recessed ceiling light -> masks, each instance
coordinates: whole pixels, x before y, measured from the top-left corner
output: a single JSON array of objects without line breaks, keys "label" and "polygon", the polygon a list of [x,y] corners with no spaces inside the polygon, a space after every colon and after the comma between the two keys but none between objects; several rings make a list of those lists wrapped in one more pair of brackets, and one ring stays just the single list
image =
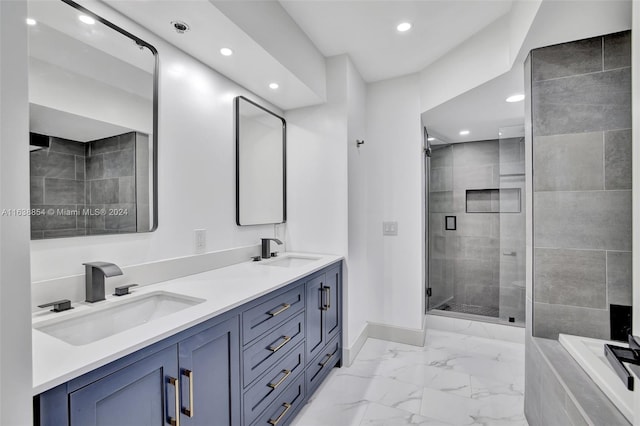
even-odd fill
[{"label": "recessed ceiling light", "polygon": [[435,137],[429,137],[428,136],[427,141],[434,141],[435,139]]},{"label": "recessed ceiling light", "polygon": [[468,130],[461,130],[458,135],[465,136],[470,134],[470,131]]},{"label": "recessed ceiling light", "polygon": [[171,22],[171,24],[175,30],[178,34],[184,34],[184,33],[189,31],[190,29],[189,25],[182,21],[176,20]]},{"label": "recessed ceiling light", "polygon": [[404,23],[400,23],[397,27],[397,31],[401,32],[405,32],[411,29],[412,28],[412,24],[408,22],[402,22]]},{"label": "recessed ceiling light", "polygon": [[35,19],[31,18],[26,18],[26,24],[30,26],[34,26],[38,23],[37,22]]},{"label": "recessed ceiling light", "polygon": [[94,25],[96,22],[97,21],[93,18],[89,16],[85,15],[80,15],[78,18],[80,21],[86,24],[90,25]]},{"label": "recessed ceiling light", "polygon": [[524,94],[515,94],[511,96],[510,95],[507,99],[506,97],[506,102],[510,103],[519,102],[523,100],[524,100],[525,96]]},{"label": "recessed ceiling light", "polygon": [[220,53],[224,56],[230,56],[234,53],[233,52],[230,48],[228,48],[225,47],[220,49]]},{"label": "recessed ceiling light", "polygon": [[279,84],[274,82],[269,84],[269,88],[273,89],[274,90],[279,88]]}]

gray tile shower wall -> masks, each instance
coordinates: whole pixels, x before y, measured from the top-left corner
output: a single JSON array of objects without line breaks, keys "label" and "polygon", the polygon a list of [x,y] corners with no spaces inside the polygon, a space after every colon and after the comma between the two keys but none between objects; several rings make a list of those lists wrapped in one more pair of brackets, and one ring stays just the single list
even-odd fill
[{"label": "gray tile shower wall", "polygon": [[598,338],[610,338],[609,304],[631,305],[631,68],[630,31],[536,49],[531,52],[531,92],[533,147],[533,223],[534,231],[533,330],[534,336],[557,339],[560,332]]},{"label": "gray tile shower wall", "polygon": [[86,234],[83,218],[76,214],[85,205],[85,189],[84,172],[85,148],[83,143],[59,138],[51,137],[49,148],[30,152],[31,208],[46,214],[31,214],[31,231],[32,239],[39,239],[56,236],[77,236]]},{"label": "gray tile shower wall", "polygon": [[[510,199],[504,199],[498,188],[513,188],[510,178],[501,176],[501,167],[506,166],[512,174],[524,169],[524,151],[520,139],[499,141],[495,140],[461,143],[433,148],[430,164],[430,216],[430,276],[429,280],[432,293],[429,303],[431,308],[463,305],[482,308],[507,320],[510,316],[517,317],[517,321],[524,321],[524,285],[514,289],[512,283],[524,281],[518,278],[518,264],[525,255],[501,256],[502,248],[511,253],[514,249],[503,245],[509,245],[509,235],[513,235],[515,240],[523,233],[518,227],[517,216],[523,219],[523,215],[514,215],[503,223],[497,207],[501,203],[509,204]],[[445,216],[455,216],[457,223],[456,230],[445,230]],[[467,190],[488,190],[492,191],[478,191],[467,194]],[[500,235],[503,227],[506,235]],[[519,242],[523,243],[523,235]]]},{"label": "gray tile shower wall", "polygon": [[[137,136],[134,132],[86,143],[51,137],[49,148],[31,152],[30,156],[31,200],[31,208],[46,213],[31,216],[31,231],[32,239],[52,238],[121,232],[136,232],[136,202],[135,149]],[[84,213],[89,210],[94,211],[103,210],[106,214],[99,213],[94,215]]]},{"label": "gray tile shower wall", "polygon": [[87,233],[92,234],[99,234],[119,232],[136,232],[136,171],[136,133],[133,132],[94,141],[87,144],[87,205],[90,209],[103,210],[107,214],[91,217],[87,225]]}]

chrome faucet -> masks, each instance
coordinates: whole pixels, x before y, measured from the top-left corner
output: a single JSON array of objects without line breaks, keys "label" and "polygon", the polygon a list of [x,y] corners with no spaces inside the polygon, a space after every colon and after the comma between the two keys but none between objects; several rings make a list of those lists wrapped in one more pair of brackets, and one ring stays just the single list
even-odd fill
[{"label": "chrome faucet", "polygon": [[86,294],[86,302],[92,303],[105,300],[105,278],[124,274],[116,264],[105,262],[89,262],[82,264],[86,266],[85,288]]},{"label": "chrome faucet", "polygon": [[261,239],[262,245],[262,258],[264,259],[268,259],[271,257],[270,242],[271,241],[273,241],[280,245],[284,244],[279,239],[273,238],[263,238]]}]

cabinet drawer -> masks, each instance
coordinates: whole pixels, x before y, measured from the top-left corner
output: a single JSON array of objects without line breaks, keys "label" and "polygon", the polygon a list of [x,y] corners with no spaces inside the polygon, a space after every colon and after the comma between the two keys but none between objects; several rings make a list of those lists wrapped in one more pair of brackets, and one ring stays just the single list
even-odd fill
[{"label": "cabinet drawer", "polygon": [[259,339],[252,345],[244,350],[243,357],[243,382],[245,387],[255,380],[259,376],[268,369],[289,352],[290,349],[294,347],[304,339],[304,310],[293,318],[277,327],[267,335]]},{"label": "cabinet drawer", "polygon": [[277,398],[279,394],[303,372],[304,368],[304,344],[300,343],[296,348],[275,365],[244,394],[244,406],[245,424],[249,424],[270,404]]},{"label": "cabinet drawer", "polygon": [[305,394],[304,373],[296,381],[290,384],[257,419],[251,426],[280,426],[288,424],[304,402],[305,400]]},{"label": "cabinet drawer", "polygon": [[304,286],[300,285],[295,288],[280,295],[272,298],[243,312],[242,316],[243,338],[243,344],[247,344],[281,322],[291,317],[304,307]]},{"label": "cabinet drawer", "polygon": [[340,339],[342,335],[338,335],[335,339],[330,342],[313,361],[310,362],[306,372],[307,392],[310,396],[339,360],[341,355]]}]

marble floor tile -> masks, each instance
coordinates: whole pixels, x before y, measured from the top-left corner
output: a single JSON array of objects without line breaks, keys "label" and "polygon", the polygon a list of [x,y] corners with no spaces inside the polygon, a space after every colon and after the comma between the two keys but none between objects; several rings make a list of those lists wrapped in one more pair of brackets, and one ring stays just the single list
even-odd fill
[{"label": "marble floor tile", "polygon": [[453,426],[457,425],[490,426],[527,426],[523,411],[524,397],[524,345],[450,332],[428,330],[425,346],[418,347],[369,338],[351,366],[333,370],[292,424],[296,426],[427,425]]},{"label": "marble floor tile", "polygon": [[452,426],[451,424],[432,419],[402,410],[374,403],[368,405],[361,423],[362,426],[400,426],[409,425],[432,426]]}]

